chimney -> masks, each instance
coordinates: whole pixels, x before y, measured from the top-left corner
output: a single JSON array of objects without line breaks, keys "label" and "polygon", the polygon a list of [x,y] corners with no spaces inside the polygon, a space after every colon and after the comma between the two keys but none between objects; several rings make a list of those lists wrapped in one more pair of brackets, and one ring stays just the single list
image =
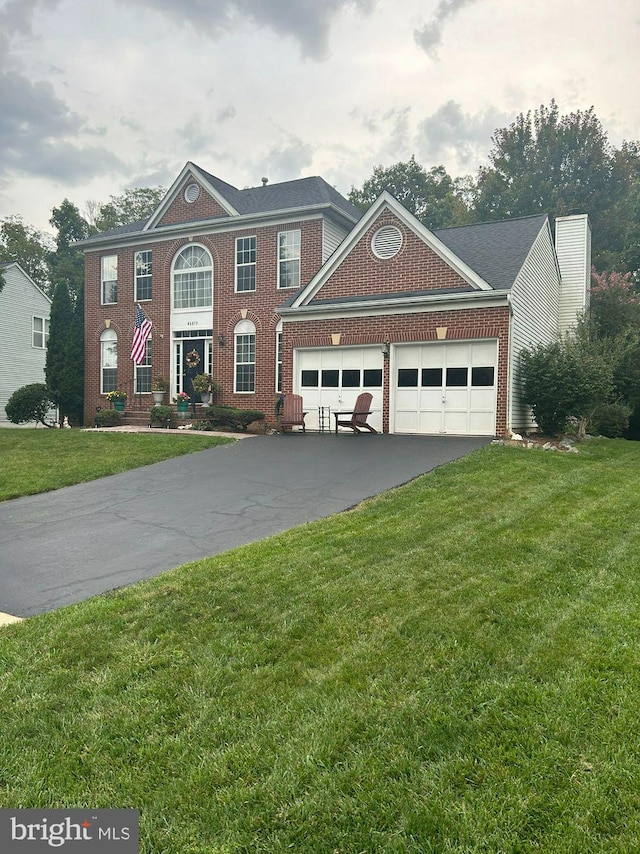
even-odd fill
[{"label": "chimney", "polygon": [[591,263],[591,228],[587,214],[571,212],[568,216],[555,218],[555,239],[556,251],[561,277],[561,284],[559,308],[559,331],[562,335],[575,326],[577,319],[589,307],[589,294]]}]

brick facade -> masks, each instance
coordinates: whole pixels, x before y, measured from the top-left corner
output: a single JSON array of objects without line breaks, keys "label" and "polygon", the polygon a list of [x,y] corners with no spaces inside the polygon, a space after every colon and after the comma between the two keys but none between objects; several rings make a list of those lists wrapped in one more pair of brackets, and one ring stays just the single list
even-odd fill
[{"label": "brick facade", "polygon": [[[92,425],[96,407],[108,407],[105,396],[100,394],[100,335],[108,325],[118,335],[118,387],[128,391],[130,405],[133,392],[134,366],[129,357],[135,318],[134,285],[134,258],[137,251],[151,250],[153,262],[153,299],[140,304],[153,325],[153,375],[171,376],[171,265],[178,252],[190,243],[203,245],[213,258],[213,306],[210,326],[213,330],[213,374],[223,389],[215,401],[222,404],[261,410],[271,417],[276,399],[276,328],[279,318],[275,310],[293,291],[277,287],[277,234],[282,231],[301,230],[301,282],[305,283],[318,271],[322,261],[322,220],[313,219],[274,225],[160,241],[85,253],[85,424]],[[234,394],[234,326],[245,317],[256,325],[256,392],[252,394]],[[235,293],[235,239],[243,236],[256,236],[256,291]],[[101,257],[113,254],[118,256],[118,304],[101,305]],[[136,404],[152,406],[152,395],[136,395]],[[224,337],[224,347],[219,344],[219,335]]]},{"label": "brick facade", "polygon": [[[193,332],[193,338],[204,338],[204,330],[212,330],[212,372],[221,389],[216,403],[263,411],[272,422],[276,397],[277,326],[282,319],[282,392],[298,391],[292,369],[294,350],[378,345],[392,354],[384,360],[382,429],[390,429],[390,394],[394,378],[389,375],[395,344],[493,340],[498,341],[496,433],[503,436],[508,430],[511,313],[506,290],[492,290],[479,279],[467,281],[431,247],[440,245],[393,198],[383,195],[355,227],[351,211],[335,209],[333,200],[322,210],[315,199],[305,211],[293,182],[278,186],[278,198],[292,192],[282,210],[255,212],[255,195],[242,211],[242,191],[233,190],[232,216],[204,188],[195,202],[185,200],[185,187],[199,179],[196,166],[191,175],[187,166],[172,188],[158,221],[152,220],[148,232],[121,231],[110,238],[99,236],[85,242],[86,275],[85,294],[85,423],[92,425],[96,408],[109,406],[100,391],[100,336],[108,327],[118,335],[118,388],[125,389],[134,408],[147,411],[153,403],[151,394],[134,395],[134,366],[129,357],[135,318],[135,255],[139,250],[152,252],[152,299],[141,304],[152,325],[152,376],[170,376],[173,384],[167,403],[176,391],[175,351],[172,336],[176,331]],[[213,263],[213,307],[190,322],[174,312],[175,329],[171,328],[172,265],[178,253],[191,243],[207,248]],[[255,393],[234,393],[234,329],[244,319],[255,324]],[[278,232],[300,230],[300,291],[278,288]],[[235,293],[236,237],[256,237],[256,291]],[[115,254],[118,259],[118,303],[101,306],[101,257]],[[402,248],[393,257],[379,258],[372,248],[372,238],[381,226],[393,226],[402,233]],[[324,225],[331,221],[328,231],[355,229],[323,266]],[[371,306],[368,311],[361,308],[363,299]]]}]

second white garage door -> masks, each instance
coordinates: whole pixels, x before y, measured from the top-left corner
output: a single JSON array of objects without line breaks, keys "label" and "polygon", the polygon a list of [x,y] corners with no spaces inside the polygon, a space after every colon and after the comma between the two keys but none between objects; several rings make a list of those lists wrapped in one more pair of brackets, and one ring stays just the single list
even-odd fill
[{"label": "second white garage door", "polygon": [[319,408],[325,408],[326,427],[333,430],[334,416],[330,413],[352,409],[359,394],[365,390],[373,395],[371,407],[372,414],[367,421],[377,430],[382,432],[383,380],[383,354],[380,346],[369,347],[337,347],[294,351],[294,390],[303,397],[304,409],[308,412],[304,422],[311,429],[317,429]]},{"label": "second white garage door", "polygon": [[468,435],[495,435],[496,421],[498,345],[496,340],[485,341],[400,345],[393,348],[392,361],[392,415],[390,428],[393,433],[408,433]]}]

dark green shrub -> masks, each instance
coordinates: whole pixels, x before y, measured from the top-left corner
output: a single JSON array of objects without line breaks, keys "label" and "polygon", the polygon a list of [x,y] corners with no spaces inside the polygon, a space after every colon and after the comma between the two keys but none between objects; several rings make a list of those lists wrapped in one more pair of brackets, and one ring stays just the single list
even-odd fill
[{"label": "dark green shrub", "polygon": [[610,438],[618,438],[624,436],[628,429],[631,412],[630,407],[619,403],[614,403],[601,406],[596,409],[591,419],[589,426],[589,431],[593,434],[601,435]]},{"label": "dark green shrub", "polygon": [[154,405],[150,411],[150,421],[152,426],[154,425],[169,428],[174,427],[176,422],[176,417],[175,412],[171,406],[165,405]]},{"label": "dark green shrub", "polygon": [[121,413],[114,409],[102,409],[96,413],[95,420],[95,427],[111,427],[118,426],[121,422]]},{"label": "dark green shrub", "polygon": [[204,409],[204,415],[207,420],[214,428],[242,432],[246,432],[248,425],[255,421],[260,421],[265,419],[265,413],[254,410],[245,410],[232,407],[215,405]]},{"label": "dark green shrub", "polygon": [[39,383],[34,383],[19,388],[12,394],[7,403],[5,409],[8,419],[14,424],[27,423],[33,421],[39,422],[50,428],[53,424],[46,421],[47,414],[53,405],[49,392],[45,384]]}]

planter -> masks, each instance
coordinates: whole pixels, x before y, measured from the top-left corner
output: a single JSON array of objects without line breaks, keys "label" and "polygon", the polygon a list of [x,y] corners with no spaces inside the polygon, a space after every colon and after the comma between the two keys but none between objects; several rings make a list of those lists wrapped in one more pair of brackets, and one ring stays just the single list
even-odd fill
[{"label": "planter", "polygon": [[201,392],[200,396],[202,404],[206,406],[211,406],[213,399],[213,394],[210,392]]},{"label": "planter", "polygon": [[118,401],[114,401],[114,409],[120,412],[123,412],[125,409],[126,402],[121,400],[116,400]]},{"label": "planter", "polygon": [[188,411],[189,405],[189,401],[184,401],[186,402],[178,402],[177,405],[177,409],[178,413],[185,413]]},{"label": "planter", "polygon": [[165,392],[163,391],[154,390],[152,392],[155,405],[162,405],[164,400]]}]

